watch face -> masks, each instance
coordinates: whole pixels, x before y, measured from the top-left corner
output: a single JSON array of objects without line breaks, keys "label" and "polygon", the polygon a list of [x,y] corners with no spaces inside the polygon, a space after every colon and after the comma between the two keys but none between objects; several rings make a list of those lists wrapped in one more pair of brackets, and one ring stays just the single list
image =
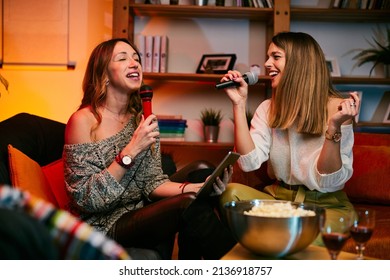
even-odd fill
[{"label": "watch face", "polygon": [[124,156],[123,156],[122,160],[123,164],[128,165],[130,165],[132,161],[131,157],[126,155]]},{"label": "watch face", "polygon": [[339,142],[341,139],[341,133],[336,133],[333,135],[333,139],[335,142]]}]

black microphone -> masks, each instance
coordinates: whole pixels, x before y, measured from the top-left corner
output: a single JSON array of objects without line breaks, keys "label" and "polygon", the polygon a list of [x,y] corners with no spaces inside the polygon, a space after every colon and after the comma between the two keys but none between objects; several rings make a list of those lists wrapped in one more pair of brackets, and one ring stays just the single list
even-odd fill
[{"label": "black microphone", "polygon": [[142,85],[139,92],[140,96],[142,100],[143,110],[143,114],[145,119],[150,115],[152,114],[152,105],[151,101],[153,96],[153,92],[152,87],[151,87],[147,85]]},{"label": "black microphone", "polygon": [[[256,73],[252,72],[246,72],[242,77],[248,85],[253,85],[257,83],[258,81],[258,76]],[[215,85],[216,88],[219,89],[223,89],[229,87],[239,87],[240,84],[232,80],[224,82],[222,82]]]}]

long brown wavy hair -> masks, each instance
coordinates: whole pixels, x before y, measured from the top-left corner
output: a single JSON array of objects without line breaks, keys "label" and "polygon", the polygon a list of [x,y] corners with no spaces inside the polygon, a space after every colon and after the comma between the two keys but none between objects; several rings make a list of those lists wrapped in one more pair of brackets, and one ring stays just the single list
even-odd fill
[{"label": "long brown wavy hair", "polygon": [[[112,56],[115,45],[120,41],[130,45],[136,52],[139,58],[140,58],[139,52],[135,45],[124,38],[117,38],[105,41],[96,46],[92,52],[89,59],[84,77],[82,87],[84,94],[79,109],[90,106],[91,110],[97,121],[97,125],[91,129],[91,134],[100,124],[103,118],[97,108],[104,103],[107,94],[108,74],[108,66]],[[138,125],[141,119],[142,113],[142,105],[140,96],[138,91],[130,93],[130,97],[127,106],[127,111],[134,115],[134,125]]]},{"label": "long brown wavy hair", "polygon": [[306,133],[314,135],[322,135],[327,122],[328,115],[327,108],[328,101],[330,97],[341,97],[332,85],[330,73],[322,49],[312,36],[305,33],[297,32],[282,32],[272,37],[272,42],[279,48],[285,51],[286,62],[283,75],[278,86],[272,95],[271,107],[269,115],[269,123],[272,128],[288,129],[296,122],[297,131],[301,133]]}]

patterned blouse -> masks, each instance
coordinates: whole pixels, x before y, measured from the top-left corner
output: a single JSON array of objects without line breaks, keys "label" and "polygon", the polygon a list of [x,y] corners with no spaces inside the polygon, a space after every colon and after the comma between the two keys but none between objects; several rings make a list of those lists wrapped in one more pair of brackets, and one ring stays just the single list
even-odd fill
[{"label": "patterned blouse", "polygon": [[160,142],[156,142],[153,149],[151,148],[138,154],[134,159],[135,163],[125,174],[119,182],[108,172],[107,167],[115,160],[115,156],[122,150],[133,136],[135,129],[132,118],[122,131],[108,138],[93,143],[71,144],[64,145],[63,158],[64,162],[65,180],[66,188],[71,200],[70,210],[101,232],[107,233],[116,221],[125,213],[132,210],[138,209],[143,207],[145,201],[149,201],[149,194],[160,185],[168,180],[168,176],[163,173],[161,165]]}]

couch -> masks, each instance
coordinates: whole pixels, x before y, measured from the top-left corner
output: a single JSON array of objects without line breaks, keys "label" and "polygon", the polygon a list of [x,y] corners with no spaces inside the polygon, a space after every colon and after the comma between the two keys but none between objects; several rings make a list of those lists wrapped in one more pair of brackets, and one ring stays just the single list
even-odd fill
[{"label": "couch", "polygon": [[[65,124],[38,116],[25,113],[20,113],[10,118],[0,122],[0,185],[11,186],[23,192],[27,192],[35,197],[47,202],[56,209],[66,211],[69,199],[65,190],[62,156],[62,151],[64,143],[64,138]],[[197,161],[191,163],[177,171],[173,158],[169,155],[163,153],[162,158],[163,172],[169,176],[172,181],[181,182],[187,181],[196,182],[204,180],[214,170],[215,166],[207,161]],[[139,259],[155,259],[160,257],[155,252],[151,252],[137,248],[128,248],[132,258]]]},{"label": "couch", "polygon": [[[366,246],[365,255],[373,258],[384,259],[390,259],[390,134],[371,133],[355,132],[355,142],[353,150],[354,158],[353,166],[354,170],[353,176],[346,184],[344,189],[351,201],[355,207],[363,207],[376,210],[376,226],[373,234]],[[265,163],[258,171],[246,172],[241,171],[237,165],[234,166],[233,181],[261,189],[273,181],[267,175]],[[344,251],[355,253],[355,246],[353,240],[349,239],[343,248]]]}]

